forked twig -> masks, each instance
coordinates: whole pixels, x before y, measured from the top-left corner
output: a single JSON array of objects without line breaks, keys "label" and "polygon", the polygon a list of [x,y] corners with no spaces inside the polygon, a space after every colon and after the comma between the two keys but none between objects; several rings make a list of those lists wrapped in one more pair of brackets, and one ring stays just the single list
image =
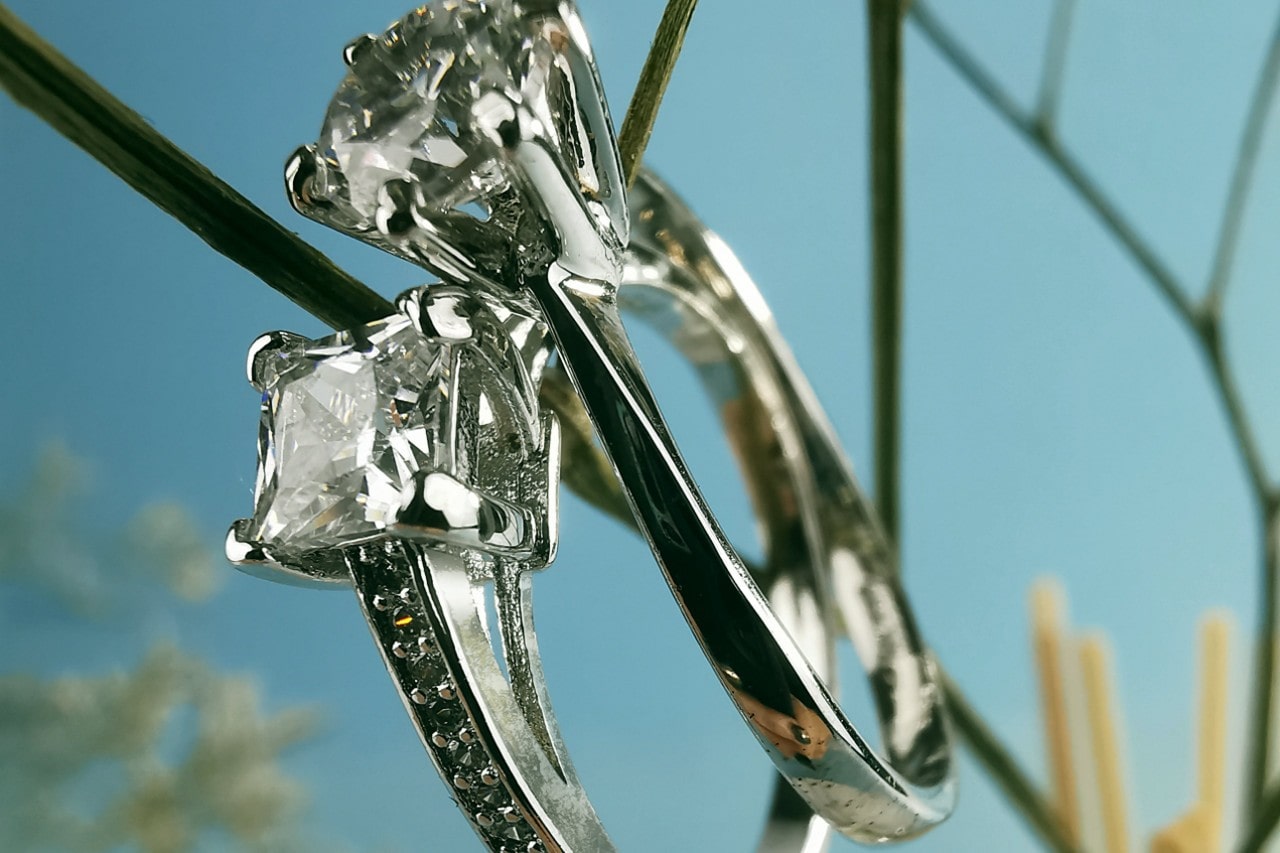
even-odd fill
[{"label": "forked twig", "polygon": [[1225,350],[1220,303],[1229,278],[1244,207],[1268,112],[1274,101],[1280,70],[1280,21],[1276,26],[1255,89],[1237,158],[1206,297],[1198,304],[1189,296],[1189,291],[1082,166],[1061,146],[1046,125],[1024,110],[960,43],[923,2],[913,4],[910,15],[925,37],[980,96],[1042,155],[1143,270],[1183,324],[1205,360],[1239,454],[1261,522],[1262,535],[1258,641],[1254,662],[1254,693],[1250,721],[1245,788],[1246,820],[1267,817],[1258,805],[1270,775],[1269,746],[1271,735],[1277,628],[1276,597],[1280,560],[1274,540],[1280,520],[1280,494],[1268,473]]},{"label": "forked twig", "polygon": [[1055,127],[1065,70],[1068,42],[1076,0],[1058,0],[1055,4],[1045,53],[1035,114],[1036,120],[1047,134],[1052,134]]}]

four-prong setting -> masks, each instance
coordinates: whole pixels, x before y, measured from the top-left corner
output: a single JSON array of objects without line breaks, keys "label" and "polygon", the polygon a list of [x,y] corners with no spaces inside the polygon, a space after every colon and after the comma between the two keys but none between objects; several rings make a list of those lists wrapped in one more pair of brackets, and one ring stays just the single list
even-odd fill
[{"label": "four-prong setting", "polygon": [[348,579],[338,549],[386,537],[413,539],[448,549],[516,559],[534,568],[546,565],[554,551],[556,492],[559,466],[557,427],[552,417],[536,415],[536,379],[546,358],[545,333],[532,319],[454,286],[427,286],[401,296],[399,312],[359,328],[314,341],[288,332],[274,332],[256,339],[249,352],[249,379],[263,395],[254,514],[233,524],[227,540],[227,558],[250,573],[295,584],[330,584]]},{"label": "four-prong setting", "polygon": [[427,267],[456,282],[512,287],[526,270],[540,274],[563,254],[596,260],[594,266],[570,267],[577,276],[613,279],[628,229],[624,183],[597,72],[573,4],[526,0],[431,0],[378,36],[359,39],[343,53],[350,70],[329,107],[319,143],[299,149],[286,167],[286,183],[293,206],[301,213]]}]

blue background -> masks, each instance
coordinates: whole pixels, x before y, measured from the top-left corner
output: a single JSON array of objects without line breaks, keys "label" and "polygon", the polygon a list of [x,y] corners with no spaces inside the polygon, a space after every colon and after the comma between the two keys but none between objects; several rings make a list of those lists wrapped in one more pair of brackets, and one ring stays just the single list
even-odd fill
[{"label": "blue background", "polygon": [[[1077,622],[1101,627],[1115,640],[1135,832],[1144,833],[1179,814],[1194,794],[1191,739],[1196,619],[1219,605],[1237,614],[1236,652],[1244,652],[1254,613],[1258,533],[1241,470],[1200,358],[1154,289],[1055,175],[909,27],[906,39],[906,255],[903,554],[906,584],[929,639],[971,698],[1034,773],[1043,769],[1024,603],[1029,582],[1043,572],[1065,577]],[[245,346],[266,328],[320,335],[322,326],[160,212],[31,115],[0,97],[0,183],[6,198],[0,241],[4,367],[0,374],[0,482],[17,486],[41,443],[58,436],[93,463],[98,495],[86,522],[109,529],[158,496],[188,505],[215,548],[228,522],[250,511],[258,398],[241,375]],[[865,30],[860,2],[703,2],[649,148],[649,160],[735,248],[760,285],[861,471],[869,469],[869,390]],[[536,583],[541,644],[555,703],[581,775],[622,850],[751,850],[772,771],[712,679],[644,545],[620,527],[566,495],[560,560]],[[477,846],[418,747],[350,597],[268,585],[228,570],[223,593],[204,607],[175,607],[89,634],[36,607],[5,607],[3,669],[90,672],[134,664],[155,637],[168,636],[226,669],[256,673],[271,707],[316,702],[326,712],[323,734],[287,756],[287,767],[311,787],[308,831],[358,849],[468,850]],[[183,148],[384,295],[424,281],[424,273],[293,215],[280,188],[283,157],[314,135],[342,72],[341,45],[405,11],[391,1],[163,3],[156,0],[12,0],[11,8]],[[1267,3],[1147,2],[1078,8],[1060,117],[1061,134],[1185,281],[1206,280],[1235,147],[1275,11]],[[1277,385],[1280,167],[1274,123],[1264,147],[1227,308],[1230,353],[1272,470],[1280,461],[1280,389]],[[689,374],[647,335],[638,335],[688,456],[733,536],[749,540],[752,525],[726,450]],[[1034,100],[1050,5],[1005,1],[945,5],[942,15],[1022,103]],[[662,8],[659,0],[582,0],[614,115],[620,119]],[[1035,842],[966,757],[960,811],[912,850],[1029,850]],[[1247,667],[1239,654],[1233,664],[1230,783],[1239,777]],[[851,662],[846,668],[854,719],[868,719]]]}]

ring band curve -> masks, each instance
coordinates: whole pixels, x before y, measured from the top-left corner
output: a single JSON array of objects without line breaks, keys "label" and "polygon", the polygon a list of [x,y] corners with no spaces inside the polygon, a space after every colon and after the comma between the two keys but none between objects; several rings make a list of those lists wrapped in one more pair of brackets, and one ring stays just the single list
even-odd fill
[{"label": "ring band curve", "polygon": [[[876,756],[833,704],[831,717],[788,696],[767,704],[762,696],[745,694],[742,673],[733,667],[721,677],[745,714],[751,708],[760,738],[794,770],[782,769],[788,783],[777,788],[760,851],[823,850],[830,820],[844,833],[863,841],[905,837],[922,832],[948,815],[955,799],[950,744],[935,666],[919,634],[893,568],[891,549],[839,446],[828,419],[778,331],[759,290],[724,241],[707,229],[669,187],[646,169],[630,192],[632,232],[619,300],[624,310],[660,330],[694,367],[718,410],[742,471],[764,540],[765,565],[756,569],[755,581],[767,594],[781,628],[795,640],[815,674],[832,683],[834,626],[844,624],[867,671],[886,744],[887,761]],[[857,755],[867,770],[862,789],[850,784],[849,764],[836,765],[845,775],[833,775],[813,747],[840,736],[842,727],[849,740],[866,751]],[[786,739],[791,725],[805,732],[806,738]],[[798,807],[791,784],[811,806]],[[809,728],[831,733],[814,739]]]},{"label": "ring band curve", "polygon": [[[320,143],[301,149],[287,167],[286,180],[294,206],[306,215],[437,271],[448,281],[538,317],[583,403],[671,589],[716,673],[780,771],[813,810],[856,841],[912,836],[943,819],[951,806],[950,762],[935,684],[891,575],[875,571],[836,535],[827,540],[827,569],[850,583],[851,610],[878,639],[856,645],[875,654],[868,666],[888,737],[887,760],[876,755],[842,714],[798,643],[773,611],[722,532],[686,469],[628,341],[619,311],[618,292],[630,227],[625,183],[595,64],[582,24],[570,0],[436,1],[416,9],[381,36],[355,41],[343,55],[351,69],[330,106]],[[834,453],[837,474],[815,463],[815,489],[841,488],[841,458],[829,436],[806,449],[814,461]],[[849,511],[860,507],[855,493],[824,497]],[[687,249],[712,244],[695,220]]]}]

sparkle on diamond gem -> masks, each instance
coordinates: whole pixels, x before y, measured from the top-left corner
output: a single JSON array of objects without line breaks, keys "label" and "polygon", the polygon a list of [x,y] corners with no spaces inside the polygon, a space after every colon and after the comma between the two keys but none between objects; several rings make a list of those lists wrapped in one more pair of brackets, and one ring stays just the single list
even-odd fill
[{"label": "sparkle on diamond gem", "polygon": [[262,418],[263,440],[257,497],[250,531],[254,539],[282,554],[301,554],[314,549],[348,544],[377,535],[392,521],[417,470],[439,468],[444,450],[436,440],[446,405],[440,349],[418,334],[405,316],[394,315],[358,329],[313,342],[295,341],[270,352],[264,369]]}]

